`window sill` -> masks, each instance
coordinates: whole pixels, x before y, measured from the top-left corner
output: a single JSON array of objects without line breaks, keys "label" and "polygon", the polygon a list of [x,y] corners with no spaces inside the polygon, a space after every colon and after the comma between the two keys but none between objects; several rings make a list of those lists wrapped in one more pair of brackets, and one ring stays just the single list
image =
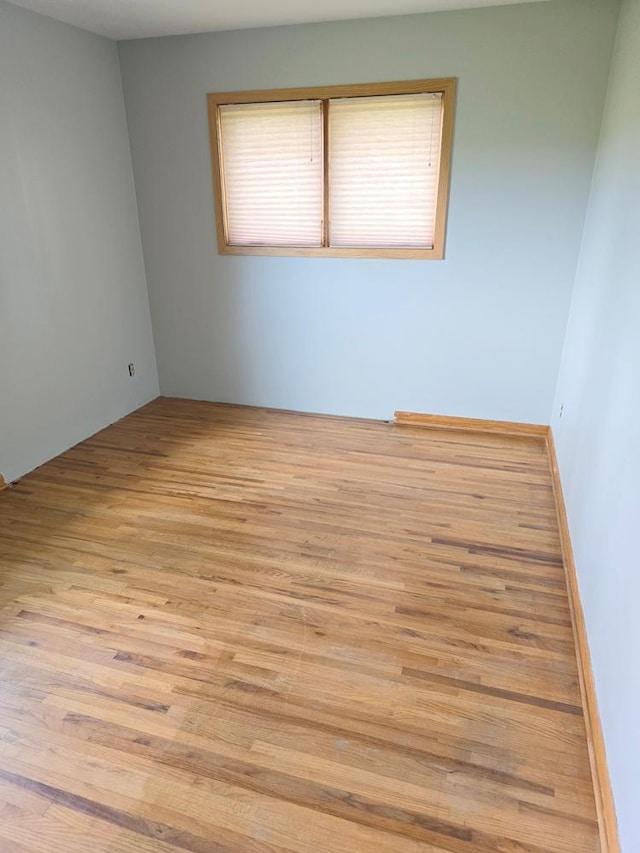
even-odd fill
[{"label": "window sill", "polygon": [[444,252],[437,249],[405,248],[311,247],[235,246],[224,245],[219,247],[219,254],[224,255],[235,255],[285,257],[314,257],[347,258],[397,259],[443,260]]}]

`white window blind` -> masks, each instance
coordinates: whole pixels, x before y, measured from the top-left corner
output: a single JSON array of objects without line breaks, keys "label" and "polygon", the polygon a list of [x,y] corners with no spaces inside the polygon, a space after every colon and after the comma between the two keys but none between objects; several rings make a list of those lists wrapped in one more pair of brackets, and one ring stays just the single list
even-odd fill
[{"label": "white window blind", "polygon": [[442,128],[442,93],[421,94],[349,98],[330,100],[329,143],[330,206],[330,245],[337,247],[388,247],[433,248]]},{"label": "white window blind", "polygon": [[224,209],[225,229],[229,245],[262,246],[320,246],[322,241],[323,195],[323,137],[321,100],[221,105],[219,113],[219,141],[223,166],[225,204]]}]

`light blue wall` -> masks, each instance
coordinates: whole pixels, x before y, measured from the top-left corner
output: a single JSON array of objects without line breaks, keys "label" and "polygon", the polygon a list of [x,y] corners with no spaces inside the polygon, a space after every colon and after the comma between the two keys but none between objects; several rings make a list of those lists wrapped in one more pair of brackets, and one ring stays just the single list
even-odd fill
[{"label": "light blue wall", "polygon": [[[11,481],[157,395],[158,384],[117,51],[115,43],[0,1],[0,472]],[[136,376],[128,378],[127,363],[135,362]]]},{"label": "light blue wall", "polygon": [[637,624],[640,595],[640,551],[637,544],[640,525],[640,0],[624,0],[608,100],[568,328],[552,426],[555,435],[588,634],[623,847],[629,853],[640,850],[640,638]]},{"label": "light blue wall", "polygon": [[[603,105],[618,0],[555,0],[548,2],[426,15],[124,42],[119,45],[161,385],[164,394],[360,416],[390,417],[395,409],[545,423],[549,421]],[[216,251],[205,95],[210,91],[360,82],[442,76],[460,78],[447,251],[445,262],[221,257]]]}]

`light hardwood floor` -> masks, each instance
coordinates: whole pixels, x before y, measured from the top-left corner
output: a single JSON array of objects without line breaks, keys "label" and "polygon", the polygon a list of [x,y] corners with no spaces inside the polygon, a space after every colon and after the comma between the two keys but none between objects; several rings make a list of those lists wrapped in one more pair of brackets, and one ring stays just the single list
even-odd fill
[{"label": "light hardwood floor", "polygon": [[0,495],[0,852],[5,853],[154,853],[248,851],[427,853],[525,853],[599,850],[582,709],[546,450],[542,440],[431,431],[424,428],[160,399],[43,466]]}]

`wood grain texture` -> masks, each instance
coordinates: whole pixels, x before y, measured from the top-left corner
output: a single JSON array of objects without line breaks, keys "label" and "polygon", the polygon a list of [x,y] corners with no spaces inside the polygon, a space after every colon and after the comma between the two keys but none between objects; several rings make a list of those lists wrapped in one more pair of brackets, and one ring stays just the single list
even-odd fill
[{"label": "wood grain texture", "polygon": [[431,429],[441,429],[449,431],[456,431],[490,433],[506,436],[524,436],[545,438],[549,430],[549,426],[516,422],[487,420],[398,411],[394,415],[394,423],[399,426],[422,426]]},{"label": "wood grain texture", "polygon": [[450,853],[591,853],[600,847],[572,632],[546,447],[539,439],[484,435],[183,401],[159,399],[41,467],[0,496],[0,850],[21,853],[175,853],[179,851]]},{"label": "wood grain texture", "polygon": [[599,713],[590,653],[574,558],[553,434],[549,429],[547,442],[559,527],[560,539],[571,613],[585,719],[589,752],[600,832],[601,846],[604,853],[619,853],[620,849],[615,808],[608,768],[602,726]]}]

